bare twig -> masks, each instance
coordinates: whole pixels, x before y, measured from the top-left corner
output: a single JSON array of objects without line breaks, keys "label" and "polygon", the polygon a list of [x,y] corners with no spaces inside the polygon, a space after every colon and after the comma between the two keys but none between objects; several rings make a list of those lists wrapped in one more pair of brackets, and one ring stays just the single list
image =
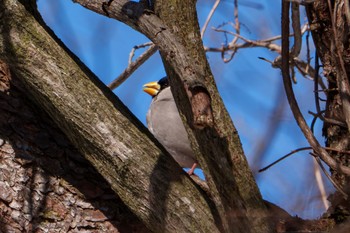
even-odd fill
[{"label": "bare twig", "polygon": [[[322,121],[332,124],[337,125],[341,127],[346,128],[347,126],[346,124],[342,122],[337,120],[324,117],[322,114],[324,113],[324,111],[321,111],[317,113],[314,113],[310,111],[307,112],[312,115],[316,118],[320,118]],[[322,119],[321,116],[321,114],[322,115]]]},{"label": "bare twig", "polygon": [[291,5],[292,11],[291,9],[292,14],[291,18],[292,20],[292,24],[294,35],[294,44],[290,52],[291,60],[291,64],[292,66],[290,67],[292,75],[292,79],[294,83],[297,83],[297,81],[294,68],[294,59],[298,57],[300,53],[301,49],[301,44],[302,40],[301,38],[300,21],[300,17],[299,4],[294,2],[293,1]]},{"label": "bare twig", "polygon": [[306,54],[307,62],[310,66],[311,61],[310,48],[310,44],[309,40],[310,34],[310,30],[307,30],[306,35]]},{"label": "bare twig", "polygon": [[[240,35],[240,24],[238,16],[238,0],[234,0],[234,14],[235,24],[235,28],[236,34]],[[235,43],[234,39],[232,42]]]},{"label": "bare twig", "polygon": [[329,175],[327,171],[324,167],[321,161],[319,156],[316,154],[312,152],[310,154],[314,157],[316,161],[326,176],[333,185],[344,197],[346,200],[348,197],[348,196],[338,184],[335,180],[334,181],[330,175]]},{"label": "bare twig", "polygon": [[[278,163],[292,155],[301,151],[307,150],[311,150],[314,148],[310,147],[303,147],[293,150],[289,153],[276,160],[268,165],[259,170],[258,172],[262,172],[265,171]],[[322,148],[325,150],[336,152],[338,153],[349,154],[350,156],[350,151],[344,151],[333,148],[327,147]]]},{"label": "bare twig", "polygon": [[258,172],[262,172],[266,170],[283,160],[296,153],[301,151],[313,149],[310,147],[301,147],[303,148],[299,148],[295,150],[294,150],[278,159],[267,166],[266,166],[258,171]]},{"label": "bare twig", "polygon": [[[313,67],[311,65],[310,67],[309,61],[300,60],[299,58],[295,57],[293,60],[293,64],[304,77],[311,77],[309,78],[313,79],[315,75],[315,71]],[[319,80],[321,86],[324,86],[324,83],[323,85],[322,80]]]},{"label": "bare twig", "polygon": [[[309,77],[313,77],[315,72],[315,70],[306,62],[297,58],[295,58],[294,61],[294,65],[302,75],[306,78],[309,76]],[[281,57],[279,56],[273,61],[271,61],[267,59],[262,57],[258,57],[258,58],[267,62],[271,64],[273,68],[281,68]],[[319,84],[323,87],[325,87],[323,82],[319,80]],[[293,81],[295,81],[294,79]]]},{"label": "bare twig", "polygon": [[[318,75],[319,69],[319,64],[317,52],[316,50],[315,55],[315,70],[316,70],[314,78],[314,90],[315,104],[317,113],[320,113],[321,111],[319,100],[318,86],[319,74]],[[320,114],[319,117],[322,120],[324,120],[324,118],[322,114]]]},{"label": "bare twig", "polygon": [[[305,68],[308,75],[315,80],[316,78],[314,77],[317,77],[317,81],[314,82],[321,86],[322,89],[325,93],[326,87],[326,86],[323,81],[323,80],[319,78],[319,66],[318,61],[317,50],[315,53],[315,62],[315,67],[314,69],[311,65],[310,46],[309,40],[310,34],[310,30],[307,30],[306,39],[306,58],[307,62]],[[300,65],[296,64],[297,67]]]},{"label": "bare twig", "polygon": [[[316,183],[321,195],[321,199],[323,204],[326,210],[327,209],[329,208],[329,204],[327,200],[327,195],[323,179],[321,175],[320,166],[318,166],[317,158],[313,160],[314,174],[316,181]],[[323,172],[325,172],[324,170]],[[326,175],[327,177],[327,174]]]},{"label": "bare twig", "polygon": [[[250,46],[243,46],[239,44],[235,43],[235,44],[230,43],[230,44],[224,47],[226,51],[231,50],[236,47],[240,48],[255,47],[266,47],[274,41],[279,40],[281,39],[281,35],[279,35],[265,39],[261,40],[251,40],[246,38],[241,35],[234,32],[222,29],[220,28],[223,26],[227,24],[231,24],[233,23],[228,23],[224,24],[223,24],[216,28],[214,26],[212,29],[218,32],[223,32],[223,33],[232,35],[235,37],[237,37],[250,44]],[[307,30],[308,32],[308,25],[306,22],[300,29],[301,35],[303,35]],[[205,47],[206,51],[216,52],[220,52],[223,50],[215,50],[215,48],[206,48]],[[276,44],[274,46],[278,47],[277,52],[280,52],[280,46]],[[290,36],[294,36],[293,32]]]},{"label": "bare twig", "polygon": [[205,47],[205,51],[208,52],[226,52],[231,50],[233,51],[241,48],[262,47],[268,48],[268,49],[272,51],[276,51],[280,54],[280,48],[281,47],[276,44],[272,44],[271,41],[280,39],[280,37],[275,37],[264,40],[257,40],[259,41],[250,40],[244,37],[233,32],[217,28],[212,29],[218,32],[223,32],[223,33],[232,35],[244,41],[244,43],[238,44],[232,44],[227,46],[219,47],[221,48],[209,47]]},{"label": "bare twig", "polygon": [[[236,32],[235,35],[236,35],[229,44],[228,46],[235,45],[240,37],[240,23],[238,17],[238,0],[234,0],[234,16],[235,22],[234,27]],[[233,51],[230,55],[228,59],[224,58],[224,60],[223,60],[225,63],[230,62],[233,58],[237,50],[233,50]]]},{"label": "bare twig", "polygon": [[114,80],[107,86],[112,90],[116,88],[124,82],[136,69],[140,66],[151,56],[157,51],[157,46],[153,44],[148,48],[148,49],[133,62],[131,62],[127,68]]},{"label": "bare twig", "polygon": [[[321,162],[320,161],[319,157],[318,157],[313,160],[314,168],[314,175],[316,180],[317,186],[319,190],[321,195],[321,199],[325,209],[329,209],[329,204],[327,199],[327,195],[325,189],[324,183],[321,174],[320,169],[321,165],[323,167],[321,168],[327,177],[329,177],[328,173],[325,170]],[[315,63],[314,84],[314,88],[315,102],[316,110],[321,120],[325,120],[321,112],[321,110],[319,100],[318,86],[319,84],[319,62],[317,52],[316,50],[315,55]],[[307,51],[308,63],[310,62],[309,55],[310,53],[308,39],[307,40]],[[311,124],[311,128],[312,132],[314,132],[313,128],[316,121],[317,117],[315,116]],[[319,164],[319,166],[316,165]]]},{"label": "bare twig", "polygon": [[[237,40],[233,44],[232,42],[225,46],[218,48],[209,47],[205,47],[205,52],[220,52],[222,55],[223,62],[227,62],[231,61],[234,55],[238,49],[246,48],[259,47],[264,47],[272,51],[276,51],[277,53],[281,53],[281,47],[277,44],[272,42],[281,39],[281,36],[276,36],[262,40],[250,40],[239,34],[228,30],[221,29],[222,26],[226,25],[225,23],[217,28],[213,28],[215,31],[224,33],[226,35],[228,34],[234,36],[234,39],[242,39],[243,43],[237,43]],[[307,75],[314,78],[314,69],[306,62],[299,59],[295,56],[293,64],[299,71],[303,76]],[[304,24],[299,30],[302,36],[308,29],[308,24]],[[279,67],[280,59],[276,59],[273,65],[274,68]],[[225,52],[231,51],[230,58],[225,58]],[[294,34],[290,34],[290,36],[294,36]]]},{"label": "bare twig", "polygon": [[221,0],[216,0],[216,1],[213,6],[210,12],[209,13],[207,18],[205,22],[201,31],[201,38],[203,39],[204,34],[211,19]]},{"label": "bare twig", "polygon": [[154,42],[149,42],[139,45],[134,46],[131,51],[129,55],[128,65],[130,65],[132,62],[132,60],[134,56],[136,50],[142,48],[148,47],[154,44],[152,43]]},{"label": "bare twig", "polygon": [[294,44],[291,50],[290,55],[292,58],[293,61],[294,59],[294,58],[299,56],[301,49],[302,39],[302,35],[300,27],[300,17],[299,4],[294,2],[291,4],[292,8],[292,24],[294,35],[293,34],[294,40]]}]

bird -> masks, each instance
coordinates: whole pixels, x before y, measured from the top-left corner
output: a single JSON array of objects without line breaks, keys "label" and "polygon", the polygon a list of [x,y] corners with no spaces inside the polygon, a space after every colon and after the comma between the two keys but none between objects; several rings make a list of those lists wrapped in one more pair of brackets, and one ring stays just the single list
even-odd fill
[{"label": "bird", "polygon": [[198,162],[190,144],[187,133],[178,111],[167,77],[164,77],[158,81],[146,83],[143,87],[143,91],[152,96],[152,100],[146,116],[147,125],[149,130],[172,156],[181,167],[190,169],[187,173],[192,176],[195,168],[199,166]]}]

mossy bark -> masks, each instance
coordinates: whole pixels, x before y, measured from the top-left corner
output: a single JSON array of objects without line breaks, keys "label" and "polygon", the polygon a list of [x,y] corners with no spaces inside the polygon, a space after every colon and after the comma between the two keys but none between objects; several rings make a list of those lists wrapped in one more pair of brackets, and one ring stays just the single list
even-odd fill
[{"label": "mossy bark", "polygon": [[25,7],[18,0],[5,0],[0,2],[0,20],[1,24],[0,43],[0,59],[7,64],[12,72],[24,86],[27,96],[37,103],[52,119],[81,153],[95,168],[109,184],[113,190],[120,198],[146,225],[150,229],[155,232],[218,232],[218,227],[211,206],[211,202],[206,196],[158,143],[147,130],[131,113],[110,90],[103,85],[77,58],[68,53],[61,43],[57,43],[50,35]]}]

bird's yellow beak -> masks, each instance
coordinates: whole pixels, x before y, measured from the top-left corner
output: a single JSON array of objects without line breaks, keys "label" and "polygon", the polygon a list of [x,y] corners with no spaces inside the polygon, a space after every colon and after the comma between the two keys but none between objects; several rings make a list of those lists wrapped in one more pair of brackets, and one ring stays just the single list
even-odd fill
[{"label": "bird's yellow beak", "polygon": [[158,82],[150,82],[146,84],[143,87],[143,91],[147,93],[153,97],[157,95],[160,89],[160,84],[159,86]]}]

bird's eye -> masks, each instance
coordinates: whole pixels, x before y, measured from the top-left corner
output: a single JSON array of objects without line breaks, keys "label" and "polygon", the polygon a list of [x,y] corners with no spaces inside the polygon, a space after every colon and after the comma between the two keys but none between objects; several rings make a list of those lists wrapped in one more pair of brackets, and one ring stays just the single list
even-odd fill
[{"label": "bird's eye", "polygon": [[161,79],[158,81],[159,86],[160,84],[161,89],[163,89],[169,86],[168,80],[167,77],[165,77]]}]

